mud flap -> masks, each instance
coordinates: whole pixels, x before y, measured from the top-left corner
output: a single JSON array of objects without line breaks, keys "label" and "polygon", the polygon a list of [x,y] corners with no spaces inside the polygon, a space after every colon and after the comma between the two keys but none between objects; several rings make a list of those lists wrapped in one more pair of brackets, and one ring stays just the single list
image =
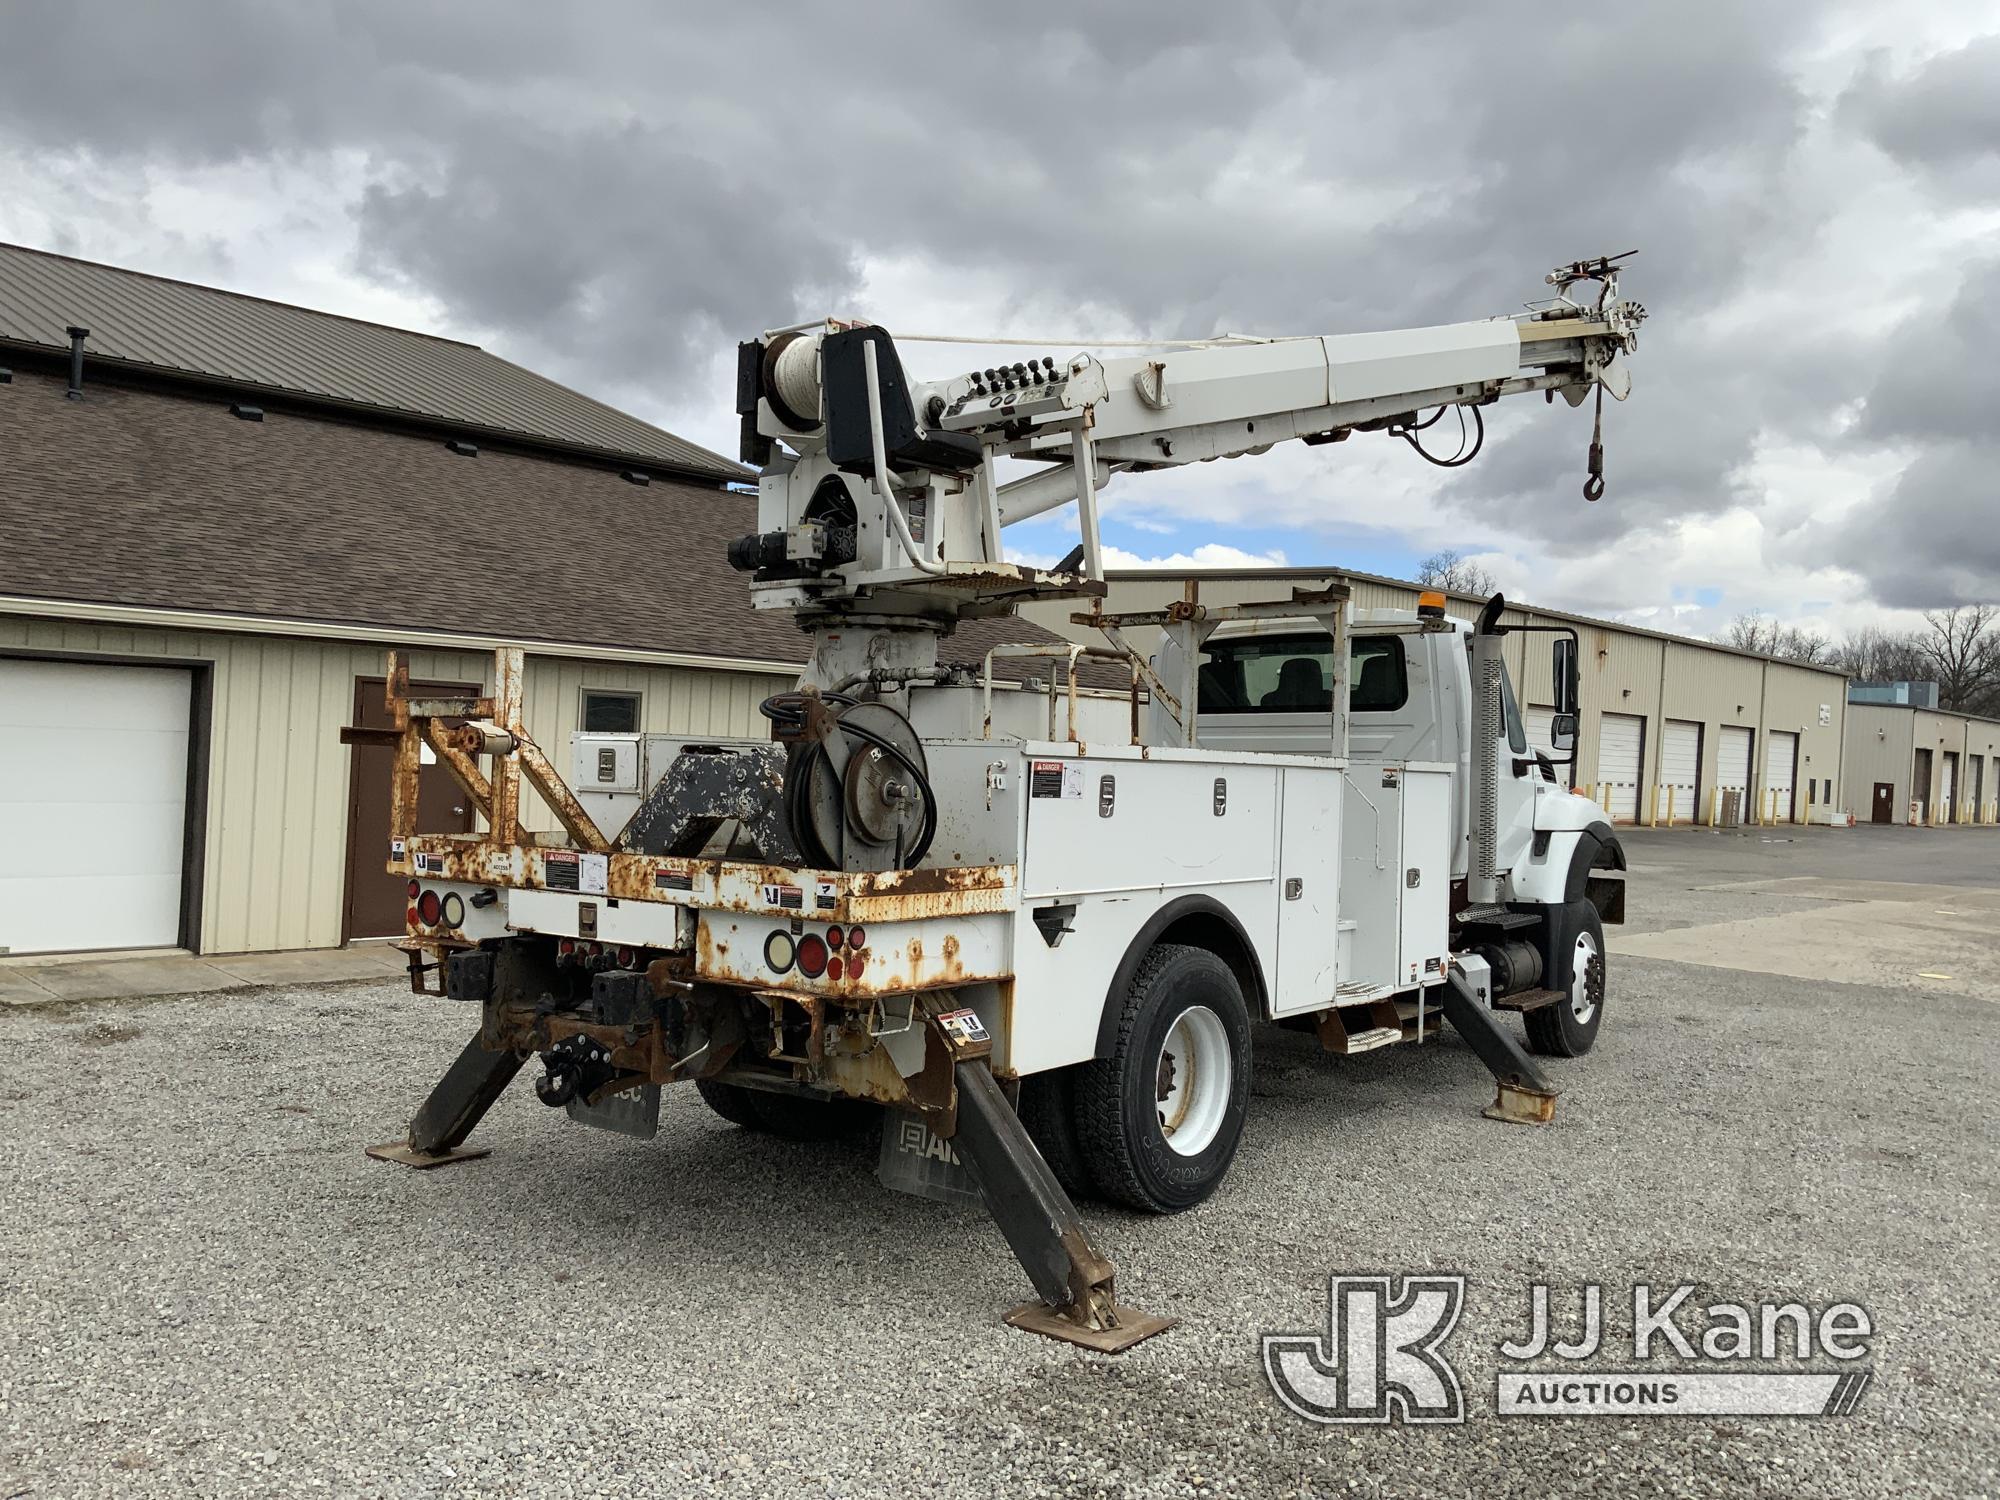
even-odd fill
[{"label": "mud flap", "polygon": [[937,1136],[919,1115],[903,1110],[884,1109],[877,1172],[878,1181],[890,1189],[937,1202],[975,1206],[982,1203],[980,1191],[949,1141]]},{"label": "mud flap", "polygon": [[661,1085],[645,1084],[633,1089],[609,1095],[592,1105],[580,1097],[571,1099],[565,1107],[571,1121],[649,1141],[657,1135],[661,1096]]}]

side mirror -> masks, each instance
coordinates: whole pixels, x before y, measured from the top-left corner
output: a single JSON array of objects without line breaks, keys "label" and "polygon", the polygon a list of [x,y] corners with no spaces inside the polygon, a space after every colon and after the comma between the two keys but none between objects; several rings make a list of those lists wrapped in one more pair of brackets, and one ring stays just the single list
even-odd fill
[{"label": "side mirror", "polygon": [[1553,705],[1558,715],[1566,715],[1571,717],[1571,734],[1575,733],[1574,717],[1578,709],[1577,676],[1577,644],[1573,637],[1559,634],[1552,642],[1553,682]]},{"label": "side mirror", "polygon": [[1552,748],[1558,751],[1571,752],[1575,748],[1578,725],[1577,716],[1573,713],[1559,713],[1552,716],[1550,735]]}]

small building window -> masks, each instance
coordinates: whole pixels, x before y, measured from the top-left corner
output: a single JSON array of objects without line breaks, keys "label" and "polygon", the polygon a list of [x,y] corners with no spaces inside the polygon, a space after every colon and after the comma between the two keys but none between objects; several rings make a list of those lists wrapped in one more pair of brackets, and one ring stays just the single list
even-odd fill
[{"label": "small building window", "polygon": [[592,689],[584,689],[582,697],[581,726],[584,732],[637,733],[640,723],[640,695],[635,692]]}]

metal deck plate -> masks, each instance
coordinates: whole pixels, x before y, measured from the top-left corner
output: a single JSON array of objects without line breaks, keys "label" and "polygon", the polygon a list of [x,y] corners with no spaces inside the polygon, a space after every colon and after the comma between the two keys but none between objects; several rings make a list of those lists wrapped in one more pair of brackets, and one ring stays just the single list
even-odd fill
[{"label": "metal deck plate", "polygon": [[1041,1301],[1034,1301],[1014,1308],[1004,1315],[1004,1321],[1011,1326],[1106,1353],[1121,1353],[1138,1343],[1174,1326],[1178,1320],[1149,1314],[1122,1304],[1116,1306],[1117,1328],[1093,1329],[1073,1321]]},{"label": "metal deck plate", "polygon": [[420,1169],[428,1169],[484,1157],[490,1154],[490,1148],[468,1148],[460,1147],[437,1153],[416,1152],[401,1140],[365,1148],[367,1157]]}]

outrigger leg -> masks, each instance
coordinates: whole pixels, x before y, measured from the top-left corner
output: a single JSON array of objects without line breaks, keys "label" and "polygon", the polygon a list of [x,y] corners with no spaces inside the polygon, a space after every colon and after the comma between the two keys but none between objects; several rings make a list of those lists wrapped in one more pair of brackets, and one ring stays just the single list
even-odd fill
[{"label": "outrigger leg", "polygon": [[1541,1072],[1491,1010],[1481,1004],[1464,978],[1452,971],[1443,987],[1442,1006],[1445,1016],[1495,1076],[1498,1086],[1495,1102],[1482,1112],[1486,1117],[1511,1123],[1546,1124],[1553,1119],[1557,1093],[1551,1081]]},{"label": "outrigger leg", "polygon": [[1045,1162],[982,1059],[958,1064],[956,1130],[951,1142],[978,1187],[987,1208],[1041,1297],[1004,1315],[1009,1325],[1114,1354],[1170,1327],[1174,1321],[1118,1304],[1114,1294],[1114,1266],[1091,1247],[1073,1203]]},{"label": "outrigger leg", "polygon": [[486,1050],[479,1035],[474,1036],[430,1093],[411,1122],[406,1139],[365,1148],[369,1157],[419,1168],[430,1168],[486,1156],[488,1148],[465,1149],[461,1144],[523,1066],[526,1056],[511,1050]]}]

